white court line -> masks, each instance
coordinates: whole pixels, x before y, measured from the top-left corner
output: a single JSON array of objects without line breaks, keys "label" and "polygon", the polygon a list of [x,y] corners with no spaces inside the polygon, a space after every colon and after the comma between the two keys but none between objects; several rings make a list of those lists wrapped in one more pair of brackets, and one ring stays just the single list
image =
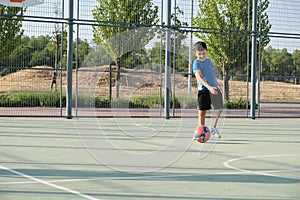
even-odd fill
[{"label": "white court line", "polygon": [[281,178],[285,178],[299,180],[298,178],[289,177],[272,174],[270,173],[287,172],[295,172],[300,171],[300,170],[293,170],[295,169],[287,170],[274,170],[262,171],[258,171],[248,170],[236,167],[233,166],[228,163],[230,163],[241,160],[249,159],[254,158],[263,158],[280,157],[295,156],[299,156],[300,154],[279,154],[275,155],[269,155],[251,156],[241,157],[228,160],[224,162],[223,163],[224,166],[231,169],[246,173],[250,173],[262,175],[269,176],[277,177]]},{"label": "white court line", "polygon": [[12,173],[23,177],[33,181],[34,182],[49,186],[66,192],[77,195],[78,196],[82,197],[89,200],[101,200],[88,195],[82,193],[75,190],[74,190],[64,187],[48,182],[34,177],[20,172],[12,169],[10,169],[1,165],[0,164],[0,169],[2,169]]}]

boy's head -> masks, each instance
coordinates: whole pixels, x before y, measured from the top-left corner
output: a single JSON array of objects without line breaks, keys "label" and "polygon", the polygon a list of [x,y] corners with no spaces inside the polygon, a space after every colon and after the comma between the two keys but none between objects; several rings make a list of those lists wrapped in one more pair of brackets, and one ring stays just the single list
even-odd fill
[{"label": "boy's head", "polygon": [[207,47],[205,43],[206,42],[199,41],[195,43],[194,46],[194,50],[195,56],[196,56],[198,60],[202,61],[206,61],[205,60],[207,56]]},{"label": "boy's head", "polygon": [[194,49],[195,53],[197,51],[202,51],[206,50],[207,52],[207,47],[206,43],[202,41],[199,41],[195,43],[194,45]]}]

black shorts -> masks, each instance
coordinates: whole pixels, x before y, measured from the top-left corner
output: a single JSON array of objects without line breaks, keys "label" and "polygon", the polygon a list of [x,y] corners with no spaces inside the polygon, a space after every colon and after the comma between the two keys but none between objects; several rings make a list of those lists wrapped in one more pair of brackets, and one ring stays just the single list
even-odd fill
[{"label": "black shorts", "polygon": [[212,105],[215,110],[218,110],[223,108],[223,101],[222,94],[218,89],[218,94],[212,94],[207,90],[199,90],[198,93],[198,109],[201,110],[209,110],[213,107],[210,106]]}]

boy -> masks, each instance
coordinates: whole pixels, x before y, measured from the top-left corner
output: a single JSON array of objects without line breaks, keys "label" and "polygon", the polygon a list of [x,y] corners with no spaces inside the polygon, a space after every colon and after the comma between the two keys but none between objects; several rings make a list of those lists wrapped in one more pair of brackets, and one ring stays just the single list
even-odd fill
[{"label": "boy", "polygon": [[205,125],[206,112],[211,109],[211,103],[216,111],[218,110],[215,122],[211,130],[212,134],[219,139],[221,136],[216,127],[219,118],[222,111],[223,106],[223,102],[221,90],[218,84],[214,74],[212,61],[207,57],[207,47],[205,43],[201,41],[194,43],[194,52],[197,59],[193,63],[193,72],[195,75],[197,80],[198,92],[199,125]]}]

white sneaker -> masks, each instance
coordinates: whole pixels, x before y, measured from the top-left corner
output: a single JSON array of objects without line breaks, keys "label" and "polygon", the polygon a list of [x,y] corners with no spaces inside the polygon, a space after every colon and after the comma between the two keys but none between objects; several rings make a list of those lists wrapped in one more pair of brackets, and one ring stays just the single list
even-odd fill
[{"label": "white sneaker", "polygon": [[219,132],[217,128],[213,127],[211,129],[211,133],[212,133],[214,137],[219,138],[221,138],[221,134]]}]

